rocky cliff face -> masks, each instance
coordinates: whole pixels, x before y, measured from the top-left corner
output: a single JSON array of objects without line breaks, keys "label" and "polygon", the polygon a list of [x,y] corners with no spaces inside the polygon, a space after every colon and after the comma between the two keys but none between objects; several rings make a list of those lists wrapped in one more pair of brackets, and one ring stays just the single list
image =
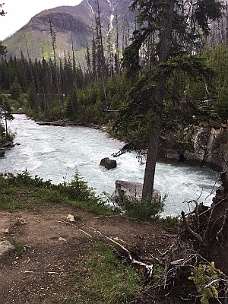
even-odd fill
[{"label": "rocky cliff face", "polygon": [[196,161],[202,165],[207,165],[216,169],[221,170],[225,170],[228,153],[228,131],[227,127],[222,127],[218,128],[212,127],[199,127],[194,128],[192,140],[194,149],[193,152],[185,151],[185,158],[190,161]]},{"label": "rocky cliff face", "polygon": [[182,148],[174,149],[175,148],[166,149],[164,156],[165,159],[173,159],[181,161],[184,161],[202,166],[207,166],[215,170],[222,171],[226,171],[228,168],[228,126],[219,126],[215,127],[207,126],[192,126],[185,130],[185,138],[188,138],[189,144],[187,149]]}]

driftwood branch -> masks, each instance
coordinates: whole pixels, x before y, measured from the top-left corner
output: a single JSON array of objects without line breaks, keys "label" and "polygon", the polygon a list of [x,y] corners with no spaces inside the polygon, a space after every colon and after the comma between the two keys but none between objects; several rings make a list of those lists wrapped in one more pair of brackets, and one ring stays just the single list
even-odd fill
[{"label": "driftwood branch", "polygon": [[106,239],[112,243],[116,245],[124,251],[131,263],[135,266],[140,268],[144,268],[145,269],[147,273],[149,278],[151,278],[153,273],[153,264],[148,264],[138,260],[134,259],[130,251],[124,246],[112,238],[102,234],[101,232],[97,230],[92,227],[91,228],[101,236]]},{"label": "driftwood branch", "polygon": [[224,228],[227,218],[227,214],[228,208],[225,209],[225,214],[224,214],[222,223],[221,227],[217,233],[216,236],[217,241],[219,242],[219,238],[220,234],[222,234]]}]

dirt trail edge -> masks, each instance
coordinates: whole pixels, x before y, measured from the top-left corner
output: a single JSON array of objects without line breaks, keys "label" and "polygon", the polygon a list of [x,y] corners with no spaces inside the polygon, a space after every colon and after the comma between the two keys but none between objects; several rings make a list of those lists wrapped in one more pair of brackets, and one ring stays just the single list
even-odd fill
[{"label": "dirt trail edge", "polygon": [[[142,223],[134,221],[118,216],[97,216],[81,210],[77,211],[75,222],[71,222],[67,218],[69,214],[76,214],[71,208],[67,207],[43,207],[38,210],[24,210],[11,213],[7,212],[0,212],[0,240],[8,240],[16,245],[16,251],[12,254],[0,258],[0,304],[9,304],[14,303],[21,304],[52,303],[51,298],[56,295],[65,283],[64,279],[73,268],[83,269],[84,262],[83,258],[88,251],[92,249],[91,240],[97,240],[101,239],[101,235],[119,239],[128,244],[137,247],[141,256],[146,255],[155,250],[166,250],[167,246],[171,244],[173,236],[167,234],[157,223]],[[19,256],[20,248],[24,249],[23,255]],[[80,290],[78,290],[78,300],[80,297]],[[59,283],[56,290],[56,282]]]}]

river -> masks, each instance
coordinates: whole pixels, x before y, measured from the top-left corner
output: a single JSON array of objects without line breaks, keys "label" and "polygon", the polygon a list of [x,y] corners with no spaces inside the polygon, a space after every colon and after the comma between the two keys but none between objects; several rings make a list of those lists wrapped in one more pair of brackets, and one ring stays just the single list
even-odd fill
[{"label": "river", "polygon": [[[140,164],[136,157],[136,153],[126,153],[117,158],[117,168],[108,171],[99,165],[101,159],[105,157],[111,157],[112,152],[117,152],[125,143],[111,138],[105,133],[99,130],[83,127],[67,126],[69,127],[51,126],[39,125],[32,120],[27,118],[24,114],[14,114],[15,119],[9,123],[10,130],[16,134],[14,142],[20,144],[6,151],[5,157],[0,158],[0,172],[6,172],[19,173],[27,170],[33,176],[37,175],[45,180],[49,179],[56,184],[65,181],[70,181],[77,170],[90,187],[93,187],[98,195],[102,194],[104,191],[111,194],[115,191],[115,180],[119,179],[137,182],[143,182],[144,165]],[[209,205],[215,193],[211,194],[216,182],[218,183],[218,174],[208,169],[197,168],[181,164],[174,164],[158,163],[156,168],[155,183],[155,188],[161,191],[162,196],[167,195],[163,216],[180,214],[182,210],[188,210],[188,204],[183,201],[198,200]]]}]

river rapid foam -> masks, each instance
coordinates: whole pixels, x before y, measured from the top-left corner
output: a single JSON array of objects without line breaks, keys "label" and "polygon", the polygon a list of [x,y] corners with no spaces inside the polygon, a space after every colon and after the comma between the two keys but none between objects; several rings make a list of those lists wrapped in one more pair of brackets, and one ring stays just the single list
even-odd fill
[{"label": "river rapid foam", "polygon": [[[16,114],[14,120],[8,123],[11,131],[17,133],[14,142],[20,144],[6,152],[5,157],[0,158],[0,172],[6,172],[19,173],[27,170],[33,176],[37,175],[45,180],[49,179],[56,184],[65,181],[70,181],[73,177],[77,170],[89,186],[94,188],[98,196],[104,192],[111,194],[115,191],[115,180],[125,180],[135,182],[142,182],[145,166],[138,162],[136,153],[126,153],[117,158],[117,168],[108,171],[99,165],[101,159],[105,157],[111,157],[112,153],[117,152],[125,143],[111,138],[105,133],[99,130],[83,127],[67,126],[69,127],[51,126],[39,125],[34,121],[21,114]],[[208,169],[192,167],[181,164],[176,164],[158,163],[156,168],[155,183],[155,188],[161,192],[162,196],[167,195],[163,216],[170,215],[178,215],[183,210],[188,211],[189,204],[183,203],[184,201],[197,200],[206,204],[210,204],[215,193],[215,183],[218,182],[218,174]]]}]

